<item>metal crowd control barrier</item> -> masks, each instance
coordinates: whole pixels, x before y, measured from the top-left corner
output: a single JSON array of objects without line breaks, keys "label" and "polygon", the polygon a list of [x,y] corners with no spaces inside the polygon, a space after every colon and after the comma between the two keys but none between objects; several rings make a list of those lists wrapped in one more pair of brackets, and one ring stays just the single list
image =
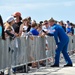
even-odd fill
[{"label": "metal crowd control barrier", "polygon": [[9,38],[5,39],[7,40],[5,41],[0,38],[0,70],[2,70],[2,71],[8,67],[10,67],[11,63],[10,62],[11,58],[8,56],[10,55],[9,50],[9,40],[10,42]]},{"label": "metal crowd control barrier", "polygon": [[75,49],[75,35],[73,36],[69,36],[69,42],[68,49],[68,53],[71,55]]},{"label": "metal crowd control barrier", "polygon": [[75,50],[75,34],[73,37],[73,50]]},{"label": "metal crowd control barrier", "polygon": [[[34,37],[34,39],[32,40],[28,37],[22,37],[13,39],[15,40],[10,40],[8,37],[5,41],[0,38],[0,70],[3,70],[7,68],[11,69],[11,68],[19,66],[26,65],[26,67],[28,63],[37,62],[41,61],[39,60],[44,60],[49,58],[53,58],[54,59],[56,45],[55,42],[54,37],[50,37],[46,36],[48,37]],[[70,40],[69,44],[68,49],[69,52],[75,50],[75,38],[74,40],[75,36],[69,36]],[[46,45],[46,41],[45,40],[49,41],[48,42],[48,45],[49,49],[47,53],[47,57],[46,54],[46,50],[45,49]]]}]

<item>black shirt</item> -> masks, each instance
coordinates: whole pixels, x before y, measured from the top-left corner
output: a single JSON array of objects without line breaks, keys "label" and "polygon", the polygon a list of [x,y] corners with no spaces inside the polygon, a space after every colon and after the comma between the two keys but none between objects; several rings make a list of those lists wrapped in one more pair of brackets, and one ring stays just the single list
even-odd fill
[{"label": "black shirt", "polygon": [[18,33],[19,33],[20,25],[23,23],[21,22],[17,22],[19,23],[15,23],[11,26],[13,27],[15,32]]},{"label": "black shirt", "polygon": [[66,27],[64,26],[61,27],[64,29],[65,33],[66,31]]}]

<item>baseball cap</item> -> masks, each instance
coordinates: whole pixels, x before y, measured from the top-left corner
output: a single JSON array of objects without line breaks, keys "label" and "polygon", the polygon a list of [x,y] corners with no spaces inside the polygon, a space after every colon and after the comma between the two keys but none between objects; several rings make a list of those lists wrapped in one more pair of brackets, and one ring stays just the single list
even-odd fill
[{"label": "baseball cap", "polygon": [[9,16],[6,21],[8,22],[12,22],[14,19],[14,17],[13,16]]},{"label": "baseball cap", "polygon": [[21,18],[21,13],[19,12],[14,12],[12,16],[16,17],[14,16],[20,16]]}]

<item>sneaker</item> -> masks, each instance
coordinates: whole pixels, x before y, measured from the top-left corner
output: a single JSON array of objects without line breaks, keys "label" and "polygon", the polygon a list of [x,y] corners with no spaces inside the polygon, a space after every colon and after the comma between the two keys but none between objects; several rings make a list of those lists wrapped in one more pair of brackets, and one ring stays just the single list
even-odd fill
[{"label": "sneaker", "polygon": [[0,75],[4,75],[4,72],[0,71]]},{"label": "sneaker", "polygon": [[40,64],[42,67],[46,66],[46,63],[42,62],[44,63],[40,63]]},{"label": "sneaker", "polygon": [[13,75],[14,74],[16,73],[16,68],[12,68]]},{"label": "sneaker", "polygon": [[52,65],[49,67],[59,67],[59,65]]},{"label": "sneaker", "polygon": [[66,65],[63,66],[65,67],[72,67],[74,65],[70,64],[66,64]]},{"label": "sneaker", "polygon": [[[12,70],[14,74],[17,73],[26,73],[26,65],[22,65],[24,66],[20,66],[18,67],[12,68]],[[27,71],[30,71],[30,67],[28,65],[27,67]]]}]

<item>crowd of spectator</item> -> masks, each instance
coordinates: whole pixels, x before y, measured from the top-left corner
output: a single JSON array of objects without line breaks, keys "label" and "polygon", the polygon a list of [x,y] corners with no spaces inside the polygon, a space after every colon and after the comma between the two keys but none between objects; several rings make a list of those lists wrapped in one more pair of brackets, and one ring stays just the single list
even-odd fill
[{"label": "crowd of spectator", "polygon": [[[2,34],[2,39],[4,34],[4,32],[3,34],[1,29],[3,29],[5,33],[5,37],[10,37],[8,36],[15,37],[24,37],[28,34],[30,34],[36,36],[41,36],[43,33],[43,31],[50,31],[50,26],[48,22],[48,20],[42,21],[41,20],[38,24],[35,20],[32,20],[30,16],[23,19],[22,20],[21,13],[20,12],[16,12],[11,15],[13,16],[8,17],[5,23],[4,22],[4,26],[1,20],[0,18],[0,37]],[[70,22],[68,21],[67,20],[65,24],[62,20],[60,21],[56,21],[55,19],[55,23],[59,24],[60,25],[61,25],[65,32],[69,35],[74,35],[74,28]]]},{"label": "crowd of spectator", "polygon": [[[36,20],[32,20],[32,18],[30,16],[23,19],[22,18],[21,13],[20,12],[16,12],[14,13],[10,16],[8,17],[5,23],[4,24],[1,16],[0,14],[0,36],[3,37],[1,38],[5,40],[5,38],[10,37],[14,39],[14,38],[19,37],[25,37],[29,35],[30,35],[30,39],[32,36],[39,36],[44,37],[45,36],[44,33],[49,32],[53,32],[51,29],[50,25],[49,24],[49,20],[39,21],[41,22],[37,23]],[[61,26],[62,26],[62,27],[67,35],[72,35],[70,36],[74,35],[74,28],[71,22],[70,24],[70,21],[66,21],[66,23],[63,22],[63,20],[59,21],[57,21],[52,18],[51,17],[50,21],[51,19],[55,21],[55,23]],[[48,42],[46,39],[46,50],[48,50],[48,44],[47,46]]]}]

